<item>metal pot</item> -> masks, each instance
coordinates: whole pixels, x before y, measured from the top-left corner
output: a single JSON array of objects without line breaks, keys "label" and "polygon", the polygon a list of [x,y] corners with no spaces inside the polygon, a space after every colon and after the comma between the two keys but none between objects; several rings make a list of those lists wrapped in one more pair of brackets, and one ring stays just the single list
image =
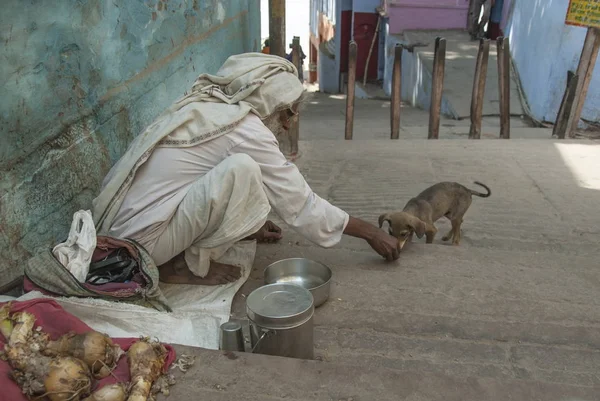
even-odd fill
[{"label": "metal pot", "polygon": [[246,310],[249,321],[252,352],[261,354],[304,359],[314,359],[314,324],[313,320],[314,308],[314,300],[312,294],[306,289],[297,285],[276,283],[264,286],[255,290],[247,297]]},{"label": "metal pot", "polygon": [[319,262],[304,258],[290,258],[277,261],[266,267],[264,271],[264,280],[266,284],[283,283],[295,284],[303,287],[309,290],[313,296],[314,300],[315,308],[317,308],[327,301],[330,291],[332,272],[330,268]]}]

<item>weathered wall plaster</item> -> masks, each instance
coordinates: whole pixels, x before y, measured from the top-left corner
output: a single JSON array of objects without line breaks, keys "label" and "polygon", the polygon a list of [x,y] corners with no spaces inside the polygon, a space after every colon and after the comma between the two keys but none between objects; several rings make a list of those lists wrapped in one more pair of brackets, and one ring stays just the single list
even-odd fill
[{"label": "weathered wall plaster", "polygon": [[111,1],[95,0],[61,1],[43,0],[4,0],[0,20],[0,82],[2,86],[0,107],[0,284],[6,283],[21,273],[28,257],[40,246],[46,247],[65,238],[74,212],[81,208],[89,208],[105,173],[120,156],[130,141],[163,110],[186,91],[201,72],[215,72],[229,55],[260,50],[260,0],[115,0]]}]

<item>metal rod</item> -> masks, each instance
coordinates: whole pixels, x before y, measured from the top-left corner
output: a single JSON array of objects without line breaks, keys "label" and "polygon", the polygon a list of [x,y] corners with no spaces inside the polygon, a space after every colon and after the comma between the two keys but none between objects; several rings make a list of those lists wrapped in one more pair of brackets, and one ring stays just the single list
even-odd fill
[{"label": "metal rod", "polygon": [[395,48],[392,81],[391,112],[391,139],[399,139],[401,108],[401,66],[403,46],[399,44],[396,44]]},{"label": "metal rod", "polygon": [[502,139],[510,139],[510,56],[509,38],[499,37],[497,40],[497,51],[498,73],[498,82],[500,113],[500,133],[499,137]]},{"label": "metal rod", "polygon": [[350,41],[349,47],[348,76],[347,90],[346,109],[345,140],[351,140],[353,137],[354,110],[355,96],[356,67],[357,63],[357,45],[355,41]]},{"label": "metal rod", "polygon": [[482,116],[488,64],[490,43],[490,42],[481,38],[479,46],[474,77],[470,115],[471,122],[469,134],[469,139],[481,139],[481,134]]},{"label": "metal rod", "polygon": [[367,79],[368,75],[369,65],[372,53],[375,43],[376,39],[378,36],[379,28],[381,20],[381,16],[379,14],[375,30],[370,47],[367,58],[365,64],[365,68],[363,76],[363,86],[367,85],[366,84]]},{"label": "metal rod", "polygon": [[435,48],[433,69],[432,78],[432,87],[429,126],[428,139],[438,139],[439,135],[440,117],[443,88],[445,65],[446,43],[446,39],[437,36],[435,43]]}]

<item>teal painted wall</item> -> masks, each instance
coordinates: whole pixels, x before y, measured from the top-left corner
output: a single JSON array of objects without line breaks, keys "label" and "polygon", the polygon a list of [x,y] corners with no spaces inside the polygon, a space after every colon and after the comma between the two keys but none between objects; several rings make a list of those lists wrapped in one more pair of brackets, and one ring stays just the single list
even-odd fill
[{"label": "teal painted wall", "polygon": [[187,90],[201,72],[214,73],[229,55],[260,50],[260,0],[4,0],[0,18],[0,85],[1,89],[0,101],[0,285],[20,274],[28,257],[40,247],[45,247],[66,238],[73,213],[80,208],[89,208],[103,177],[134,137],[160,113]]}]

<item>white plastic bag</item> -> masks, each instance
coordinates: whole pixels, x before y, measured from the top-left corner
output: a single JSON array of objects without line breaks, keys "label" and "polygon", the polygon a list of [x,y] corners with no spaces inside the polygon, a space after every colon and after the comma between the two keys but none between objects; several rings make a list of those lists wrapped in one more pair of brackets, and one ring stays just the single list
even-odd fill
[{"label": "white plastic bag", "polygon": [[70,271],[79,282],[84,283],[88,273],[91,260],[94,251],[96,247],[96,232],[91,212],[89,211],[80,210],[74,214],[72,223],[68,238],[64,243],[59,244],[54,247],[53,252],[54,256]]}]

